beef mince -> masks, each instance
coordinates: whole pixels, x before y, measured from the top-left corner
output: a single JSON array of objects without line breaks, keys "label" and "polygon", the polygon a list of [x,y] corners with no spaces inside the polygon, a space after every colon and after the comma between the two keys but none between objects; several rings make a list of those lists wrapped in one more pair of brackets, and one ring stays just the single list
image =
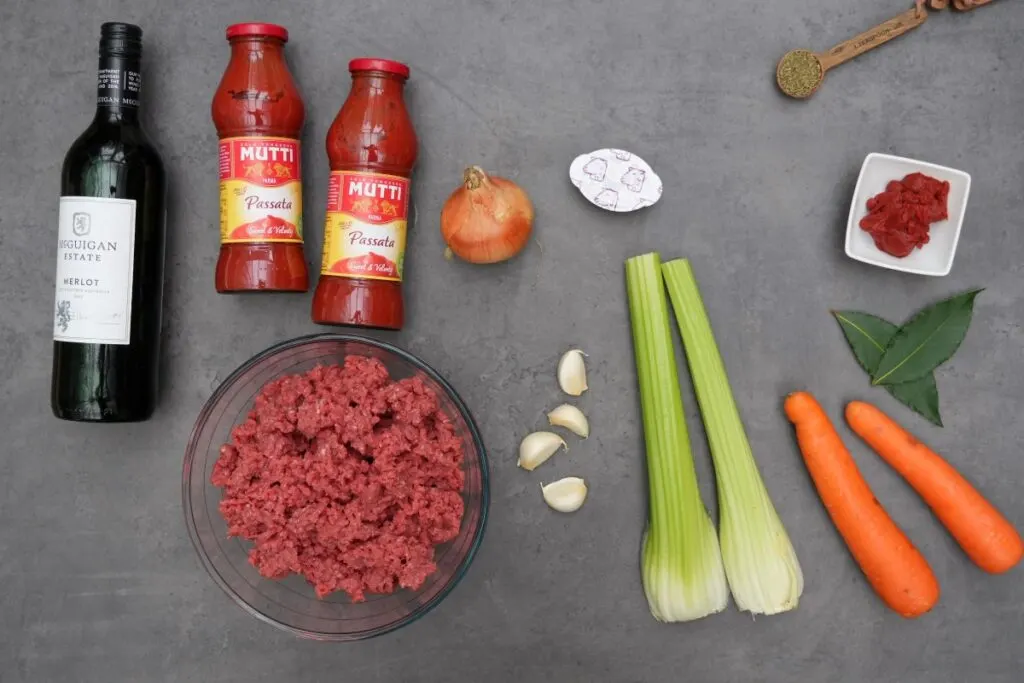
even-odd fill
[{"label": "beef mince", "polygon": [[375,359],[349,355],[342,365],[316,367],[308,373],[278,378],[263,387],[245,421],[235,427],[214,468],[211,482],[224,490],[220,510],[227,523],[229,536],[239,536],[255,543],[248,558],[263,576],[277,580],[295,572],[305,577],[321,598],[342,589],[355,601],[364,601],[366,593],[388,594],[399,588],[417,589],[435,569],[434,547],[457,537],[464,509],[461,493],[464,483],[462,444],[433,391],[418,377],[393,381],[384,365]]}]

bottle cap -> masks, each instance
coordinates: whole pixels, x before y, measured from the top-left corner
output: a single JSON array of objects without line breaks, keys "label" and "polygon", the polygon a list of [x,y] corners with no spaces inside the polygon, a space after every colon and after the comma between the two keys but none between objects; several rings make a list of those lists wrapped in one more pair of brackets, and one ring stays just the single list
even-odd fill
[{"label": "bottle cap", "polygon": [[349,72],[368,71],[379,71],[398,75],[403,78],[408,78],[410,74],[410,70],[408,66],[402,63],[391,60],[376,58],[358,58],[350,61],[349,66]]},{"label": "bottle cap", "polygon": [[230,25],[226,31],[226,36],[228,40],[238,37],[253,36],[266,36],[280,39],[286,43],[288,39],[288,32],[286,28],[279,25],[268,23],[251,22],[249,23],[241,23]]},{"label": "bottle cap", "polygon": [[106,22],[101,25],[100,53],[140,57],[142,50],[142,29],[138,26],[131,24],[119,22]]}]

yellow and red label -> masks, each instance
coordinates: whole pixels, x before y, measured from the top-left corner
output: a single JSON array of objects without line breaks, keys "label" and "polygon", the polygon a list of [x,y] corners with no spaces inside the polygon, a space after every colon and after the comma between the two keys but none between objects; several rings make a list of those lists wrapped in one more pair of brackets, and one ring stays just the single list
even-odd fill
[{"label": "yellow and red label", "polygon": [[327,212],[323,248],[322,275],[394,281],[401,281],[403,268],[409,203],[409,179],[400,176],[344,171],[333,171],[330,177]]},{"label": "yellow and red label", "polygon": [[273,137],[238,137],[221,139],[219,148],[220,178],[220,221],[221,243],[265,243],[269,242],[302,243],[302,205],[300,143],[296,139]]}]

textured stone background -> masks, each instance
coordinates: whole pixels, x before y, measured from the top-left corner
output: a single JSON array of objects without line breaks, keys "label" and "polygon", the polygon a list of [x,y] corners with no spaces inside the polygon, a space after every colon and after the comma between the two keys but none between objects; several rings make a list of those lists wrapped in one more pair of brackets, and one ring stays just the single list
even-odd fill
[{"label": "textured stone background", "polygon": [[[773,87],[773,63],[790,47],[822,49],[903,10],[903,0],[733,2],[478,0],[342,2],[3,0],[0,4],[0,434],[0,682],[199,681],[690,681],[1015,682],[1024,663],[1024,583],[1021,572],[993,578],[974,568],[903,482],[840,427],[878,497],[929,558],[944,588],[938,609],[918,622],[902,621],[876,600],[833,529],[806,475],[780,407],[786,391],[808,387],[837,419],[848,398],[876,400],[944,454],[1024,528],[1020,369],[1024,360],[1021,197],[1024,186],[1024,7],[1004,0],[969,15],[937,15],[917,32],[834,72],[811,103],[784,100]],[[414,70],[408,98],[422,142],[408,272],[409,321],[402,334],[384,336],[420,355],[450,378],[474,410],[492,456],[492,518],[481,552],[463,583],[428,617],[396,634],[347,647],[303,642],[249,618],[219,591],[196,559],[182,523],[179,482],[183,449],[194,418],[218,382],[249,357],[273,343],[317,330],[308,317],[309,296],[220,297],[213,290],[217,211],[216,140],[207,105],[228,57],[222,31],[231,21],[282,21],[293,34],[287,53],[308,105],[306,189],[309,262],[318,263],[327,171],[322,139],[348,89],[347,59],[369,53],[406,60]],[[660,626],[648,615],[636,566],[645,504],[641,436],[622,273],[623,258],[651,249],[692,257],[757,457],[803,562],[808,587],[797,612],[756,621],[735,611],[689,625]],[[92,113],[98,24],[109,19],[136,21],[146,29],[145,114],[171,175],[164,400],[152,422],[132,426],[78,426],[54,421],[48,408],[53,262],[60,160]],[[954,273],[941,279],[904,276],[846,260],[842,234],[859,163],[873,150],[964,168],[975,180]],[[898,321],[932,300],[972,286],[987,286],[962,351],[939,374],[946,429],[931,428],[867,385],[827,311],[833,307],[865,309]],[[518,179],[536,200],[538,243],[508,265],[480,269],[444,261],[436,221],[441,204],[470,162]],[[515,470],[515,446],[559,398],[553,375],[557,357],[572,344],[591,353],[591,390],[582,401],[595,436],[532,475]],[[567,181],[567,164],[580,152],[613,145],[639,152],[661,173],[667,192],[657,207],[625,217],[603,213],[584,202]],[[537,483],[570,473],[587,477],[592,496],[580,514],[559,517],[542,504]],[[686,396],[701,480],[711,502],[713,481],[692,396]]]}]

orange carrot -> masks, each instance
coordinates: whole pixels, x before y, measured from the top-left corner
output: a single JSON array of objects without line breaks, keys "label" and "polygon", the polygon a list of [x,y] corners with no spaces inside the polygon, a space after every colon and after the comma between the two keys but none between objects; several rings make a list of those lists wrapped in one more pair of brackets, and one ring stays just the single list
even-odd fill
[{"label": "orange carrot", "polygon": [[937,603],[940,593],[939,584],[927,561],[886,512],[874,496],[826,414],[813,396],[804,391],[789,395],[785,402],[785,411],[790,421],[795,425],[797,438],[804,460],[826,509],[871,586],[887,605],[904,617],[913,618],[926,613]]},{"label": "orange carrot", "polygon": [[967,554],[980,568],[992,573],[1003,573],[1015,566],[1024,555],[1024,541],[1011,523],[947,462],[871,404],[853,400],[846,408],[846,418],[851,428],[911,485],[925,501]]}]

